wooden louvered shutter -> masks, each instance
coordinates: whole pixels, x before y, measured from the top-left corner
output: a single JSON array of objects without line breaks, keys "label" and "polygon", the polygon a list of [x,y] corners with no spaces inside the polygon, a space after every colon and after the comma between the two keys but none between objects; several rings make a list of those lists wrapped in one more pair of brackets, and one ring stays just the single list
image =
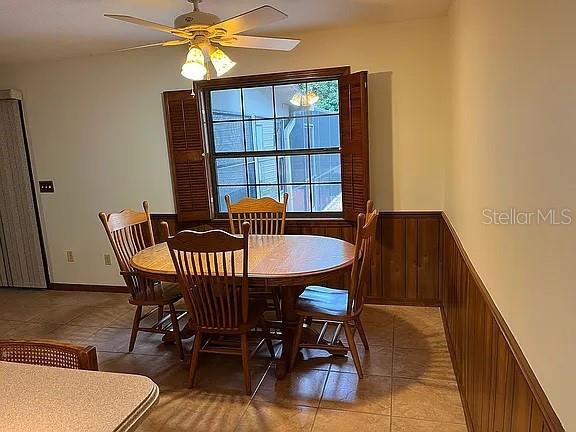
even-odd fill
[{"label": "wooden louvered shutter", "polygon": [[370,190],[369,183],[369,153],[367,71],[341,76],[339,82],[340,112],[342,192],[343,214],[345,219],[355,221],[358,214],[365,211]]},{"label": "wooden louvered shutter", "polygon": [[189,90],[182,91],[170,91],[164,93],[164,106],[167,137],[171,166],[173,187],[178,221],[210,220],[210,207],[208,179],[202,135],[202,128],[197,98],[191,95]]}]

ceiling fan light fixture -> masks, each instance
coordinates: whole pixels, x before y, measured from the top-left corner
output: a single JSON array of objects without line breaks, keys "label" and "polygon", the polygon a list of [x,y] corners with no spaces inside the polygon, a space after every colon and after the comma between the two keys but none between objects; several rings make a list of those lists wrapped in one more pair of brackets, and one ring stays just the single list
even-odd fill
[{"label": "ceiling fan light fixture", "polygon": [[236,64],[236,62],[232,61],[229,56],[219,48],[216,48],[211,51],[210,55],[210,59],[216,71],[217,76],[219,77],[223,75],[232,69]]},{"label": "ceiling fan light fixture", "polygon": [[188,79],[193,81],[202,80],[206,76],[207,70],[205,63],[205,59],[201,49],[196,46],[192,46],[189,50],[186,59],[186,61],[183,65],[181,71],[181,75]]},{"label": "ceiling fan light fixture", "polygon": [[319,101],[319,95],[313,91],[309,91],[305,93],[295,93],[290,100],[291,104],[298,107],[307,107],[311,106],[315,104]]}]

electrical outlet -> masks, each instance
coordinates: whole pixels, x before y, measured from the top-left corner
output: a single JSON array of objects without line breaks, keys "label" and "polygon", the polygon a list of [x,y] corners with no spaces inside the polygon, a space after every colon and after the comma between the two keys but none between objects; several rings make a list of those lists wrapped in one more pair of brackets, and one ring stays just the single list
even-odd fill
[{"label": "electrical outlet", "polygon": [[111,264],[111,258],[110,254],[104,254],[104,263],[106,266],[110,266]]},{"label": "electrical outlet", "polygon": [[66,254],[67,262],[70,263],[74,263],[74,256],[72,251],[68,250],[67,252],[66,250]]}]

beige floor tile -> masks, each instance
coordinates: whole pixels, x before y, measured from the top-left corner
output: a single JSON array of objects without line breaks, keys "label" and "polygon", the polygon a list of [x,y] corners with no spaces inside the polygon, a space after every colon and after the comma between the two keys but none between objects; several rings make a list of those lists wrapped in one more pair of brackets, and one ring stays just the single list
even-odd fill
[{"label": "beige floor tile", "polygon": [[[391,349],[393,340],[393,325],[389,323],[379,324],[375,324],[365,323],[363,322],[364,328],[368,342],[370,347],[383,347]],[[358,346],[362,345],[362,343],[358,332],[356,330],[355,335],[355,339]]]},{"label": "beige floor tile", "polygon": [[312,369],[307,371],[295,371],[291,373],[283,380],[277,380],[275,376],[275,368],[270,368],[255,395],[254,399],[278,404],[291,405],[301,405],[315,407],[319,405],[320,400],[326,379],[328,375],[328,371],[316,370]]},{"label": "beige floor tile", "polygon": [[158,432],[194,431],[211,432],[230,432],[234,431],[249,403],[249,397],[237,395],[226,395],[205,393],[194,391],[184,391],[180,392],[161,392],[159,404],[140,427],[138,431]]},{"label": "beige floor tile", "polygon": [[129,353],[118,353],[98,352],[98,357],[100,370],[113,372],[138,374],[148,376],[160,387],[161,391],[187,390],[188,368],[185,362],[182,362],[172,357],[148,355]]},{"label": "beige floor tile", "polygon": [[307,432],[311,430],[316,412],[316,408],[300,406],[280,406],[263,402],[259,402],[253,401],[248,408],[242,417],[236,431],[237,432]]},{"label": "beige floor tile", "polygon": [[[243,368],[240,356],[213,355],[211,354],[201,354],[195,384],[196,389],[208,392],[219,393],[243,394],[244,390]],[[256,391],[258,385],[263,378],[270,364],[270,359],[266,360],[258,360],[253,358],[250,362],[251,380],[252,393]]]},{"label": "beige floor tile", "polygon": [[436,307],[423,307],[401,306],[386,306],[388,310],[392,312],[396,320],[402,320],[410,322],[416,325],[428,325],[442,327],[442,318],[440,308]]},{"label": "beige floor tile", "polygon": [[[107,324],[106,327],[115,328],[123,328],[132,329],[134,316],[137,307],[129,304],[127,304],[131,307],[119,310],[116,319]],[[143,319],[140,324],[142,326],[150,326],[154,324],[157,320],[157,314],[151,314],[151,315]],[[142,314],[143,316],[149,311],[155,308],[151,307],[145,307]],[[184,326],[181,322],[181,328]]]},{"label": "beige floor tile", "polygon": [[392,416],[441,422],[456,423],[465,423],[460,397],[457,384],[445,381],[420,380],[413,380],[394,378],[393,383],[392,406]]},{"label": "beige floor tile", "polygon": [[391,378],[379,376],[366,376],[361,381],[356,374],[334,372],[330,372],[320,404],[320,408],[336,409],[384,415],[390,415],[390,402]]},{"label": "beige floor tile", "polygon": [[400,418],[392,417],[392,423],[391,432],[468,432],[467,426],[463,424],[432,422],[420,420]]},{"label": "beige floor tile", "polygon": [[80,345],[89,345],[90,340],[99,329],[95,327],[86,327],[66,325],[59,325],[52,332],[47,335],[48,338],[61,341],[66,342],[72,343]]},{"label": "beige floor tile", "polygon": [[384,326],[391,325],[394,317],[394,315],[387,306],[381,305],[364,305],[363,310],[361,316],[361,320],[365,327]]},{"label": "beige floor tile", "polygon": [[[100,351],[123,353],[128,353],[131,330],[127,329],[113,328],[103,328],[98,330],[89,341],[93,345]],[[175,344],[164,344],[162,341],[163,334],[150,333],[140,331],[137,336],[133,352],[136,353],[150,355],[167,355],[178,356],[177,348]],[[187,348],[189,343],[184,346]]]},{"label": "beige floor tile", "polygon": [[13,304],[7,301],[5,302],[0,302],[0,320],[8,320],[24,322],[28,321],[31,317],[39,313],[40,311],[45,309],[45,306],[40,307],[39,305],[32,307],[25,304]]},{"label": "beige floor tile", "polygon": [[62,324],[66,324],[78,316],[88,313],[91,309],[87,306],[68,305],[60,304],[55,304],[50,307],[48,305],[43,307],[35,313],[28,316],[27,322],[45,323]]},{"label": "beige floor tile", "polygon": [[432,350],[447,350],[447,344],[443,328],[435,324],[422,322],[416,323],[400,320],[396,320],[394,326],[394,348],[406,348]]},{"label": "beige floor tile", "polygon": [[428,379],[456,381],[449,352],[445,350],[413,349],[401,348],[394,348],[393,377],[423,379]]},{"label": "beige floor tile", "polygon": [[[365,351],[361,344],[358,344],[358,349],[364,374],[367,375],[371,375],[392,376],[392,349],[388,347],[376,346],[371,346],[369,351]],[[356,373],[356,369],[350,352],[346,356],[333,356],[332,361],[332,366],[331,371],[345,372],[352,373]]]},{"label": "beige floor tile", "polygon": [[64,305],[86,306],[95,307],[129,307],[128,301],[129,295],[120,293],[105,293],[89,292],[67,291],[47,291],[46,299],[54,303]]},{"label": "beige floor tile", "polygon": [[82,314],[71,320],[66,324],[91,327],[106,327],[110,324],[118,319],[121,312],[113,308],[94,307]]},{"label": "beige floor tile", "polygon": [[319,409],[316,415],[312,432],[388,432],[390,427],[390,417],[386,416],[371,414],[351,412],[323,409]]},{"label": "beige floor tile", "polygon": [[23,339],[45,339],[49,338],[51,333],[59,326],[55,324],[43,323],[30,323],[14,321],[0,321],[0,338]]}]

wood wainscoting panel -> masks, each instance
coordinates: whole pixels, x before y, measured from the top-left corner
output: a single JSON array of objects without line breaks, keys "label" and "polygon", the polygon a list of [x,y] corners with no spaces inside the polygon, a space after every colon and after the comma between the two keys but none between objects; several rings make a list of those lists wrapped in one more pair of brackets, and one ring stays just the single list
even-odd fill
[{"label": "wood wainscoting panel", "polygon": [[[370,282],[367,294],[367,302],[382,304],[402,304],[439,305],[439,271],[441,212],[386,212],[380,214],[372,263]],[[286,234],[319,235],[342,239],[354,244],[356,231],[354,223],[341,219],[287,219],[285,230]],[[167,221],[171,234],[183,229],[199,228],[204,229],[210,228],[229,230],[228,221],[223,219],[201,222],[178,222],[174,214],[151,214],[153,230],[157,242],[164,241],[160,228],[160,221]],[[346,287],[348,282],[346,278],[340,278],[329,282],[334,287]]]},{"label": "wood wainscoting panel", "polygon": [[449,345],[470,431],[477,432],[560,432],[565,431],[511,332],[472,265],[447,218],[444,215],[441,227],[441,253],[440,266],[441,284],[440,294],[442,310]]}]

